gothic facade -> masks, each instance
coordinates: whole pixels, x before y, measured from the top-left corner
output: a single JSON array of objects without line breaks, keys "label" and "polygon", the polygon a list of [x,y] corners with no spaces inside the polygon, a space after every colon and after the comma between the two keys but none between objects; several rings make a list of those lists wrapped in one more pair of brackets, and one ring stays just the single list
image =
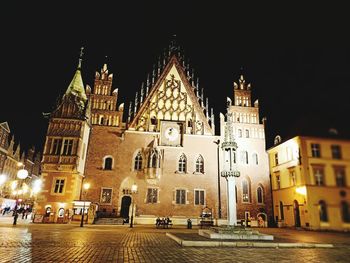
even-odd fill
[{"label": "gothic facade", "polygon": [[[73,89],[69,87],[56,111],[51,114],[44,152],[43,165],[44,191],[40,204],[41,212],[46,211],[47,207],[57,216],[60,209],[75,210],[70,213],[79,213],[78,208],[71,205],[76,200],[82,199],[91,201],[99,216],[113,216],[127,218],[134,215],[135,223],[153,224],[157,217],[171,217],[175,223],[184,224],[188,218],[192,218],[195,225],[204,207],[210,208],[217,224],[224,224],[227,216],[226,181],[220,174],[223,164],[221,144],[224,135],[215,135],[215,121],[213,111],[194,77],[193,72],[176,46],[172,44],[136,94],[134,102],[129,104],[128,111],[124,113],[124,103],[118,104],[118,89],[113,89],[113,74],[110,74],[106,64],[95,75],[95,82],[92,89],[88,86],[84,90],[80,76],[78,88]],[[258,104],[251,105],[250,86],[246,86],[241,76],[239,88],[234,85],[234,99],[237,103],[227,105],[227,115],[220,118],[221,131],[227,124],[227,118],[232,118],[230,128],[237,139],[238,151],[241,157],[234,160],[242,175],[237,184],[238,219],[243,219],[248,216],[256,219],[261,214],[265,220],[271,213],[268,163],[265,150],[264,127],[259,121]],[[83,181],[90,183],[90,188],[81,197]],[[80,104],[83,115],[73,114]],[[71,146],[66,146],[68,140],[72,140]],[[137,192],[132,191],[133,186],[137,186]],[[243,100],[245,105],[238,103]]]}]

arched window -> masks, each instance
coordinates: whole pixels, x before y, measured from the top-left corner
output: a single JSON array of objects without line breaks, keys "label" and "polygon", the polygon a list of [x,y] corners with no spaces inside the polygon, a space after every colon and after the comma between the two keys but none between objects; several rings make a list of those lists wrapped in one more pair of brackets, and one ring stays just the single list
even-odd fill
[{"label": "arched window", "polygon": [[141,152],[138,152],[135,158],[134,166],[134,170],[141,170],[142,168],[142,157]]},{"label": "arched window", "polygon": [[204,173],[204,160],[202,156],[201,155],[197,158],[196,163],[196,172],[199,173]]},{"label": "arched window", "polygon": [[241,162],[245,164],[248,164],[248,152],[246,151],[242,151],[241,154]]},{"label": "arched window", "polygon": [[325,201],[321,200],[320,202],[319,200],[319,204],[320,220],[322,222],[328,222],[327,208],[326,203]]},{"label": "arched window", "polygon": [[112,170],[112,166],[113,160],[111,157],[107,157],[106,159],[105,157],[104,164],[104,170]]},{"label": "arched window", "polygon": [[241,138],[242,136],[242,130],[240,129],[238,129],[238,137]]},{"label": "arched window", "polygon": [[246,138],[249,138],[249,130],[247,129],[245,130],[246,136]]},{"label": "arched window", "polygon": [[341,204],[341,213],[343,222],[349,223],[350,221],[349,206],[347,202],[346,201],[342,201]]},{"label": "arched window", "polygon": [[253,153],[252,157],[253,159],[254,164],[258,165],[258,157],[257,153]]},{"label": "arched window", "polygon": [[58,211],[58,217],[64,217],[64,212],[65,212],[64,208],[60,208]]},{"label": "arched window", "polygon": [[257,188],[257,201],[260,205],[261,204],[264,202],[264,193],[263,189],[261,185],[260,184]]},{"label": "arched window", "polygon": [[249,183],[247,179],[243,179],[242,184],[242,198],[244,203],[249,203],[250,201],[250,195],[249,191],[250,187]]},{"label": "arched window", "polygon": [[152,149],[151,152],[149,162],[149,167],[154,168],[160,167],[159,166],[158,157],[158,153],[156,149]]},{"label": "arched window", "polygon": [[182,154],[179,159],[178,166],[178,171],[182,173],[186,173],[187,165],[187,160],[185,155],[183,154]]},{"label": "arched window", "polygon": [[281,200],[279,203],[280,214],[281,220],[284,220],[284,216],[283,203]]}]

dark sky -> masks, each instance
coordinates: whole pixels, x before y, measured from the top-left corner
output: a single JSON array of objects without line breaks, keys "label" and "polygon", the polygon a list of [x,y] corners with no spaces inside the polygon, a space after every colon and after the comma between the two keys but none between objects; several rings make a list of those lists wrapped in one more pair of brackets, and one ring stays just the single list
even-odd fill
[{"label": "dark sky", "polygon": [[350,103],[347,95],[350,85],[350,68],[349,17],[344,6],[332,4],[332,6],[317,4],[308,6],[291,1],[278,6],[263,0],[264,4],[227,5],[219,1],[168,1],[131,1],[122,5],[116,1],[107,2],[97,1],[89,6],[85,3],[61,2],[49,5],[45,2],[13,3],[8,2],[1,7],[0,25],[1,29],[1,66],[0,121],[7,121],[16,138],[25,148],[34,145],[41,149],[48,122],[42,116],[42,112],[49,112],[54,108],[57,97],[62,96],[74,74],[81,46],[85,47],[82,75],[84,83],[93,86],[94,71],[99,70],[107,57],[110,72],[114,73],[114,87],[119,89],[119,104],[124,101],[128,103],[152,69],[153,65],[174,34],[198,76],[205,95],[209,97],[210,107],[214,107],[217,122],[219,112],[225,112],[226,96],[233,96],[233,82],[238,80],[242,68],[247,81],[252,83],[254,99],[259,97],[261,117],[267,116],[268,147],[277,133],[286,136],[302,125],[317,130],[334,127],[341,133],[349,132],[349,121]]}]

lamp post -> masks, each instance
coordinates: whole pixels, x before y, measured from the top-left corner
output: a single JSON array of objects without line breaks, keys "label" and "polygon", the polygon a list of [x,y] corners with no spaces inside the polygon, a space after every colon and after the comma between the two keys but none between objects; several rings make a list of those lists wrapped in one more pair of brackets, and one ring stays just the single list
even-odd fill
[{"label": "lamp post", "polygon": [[134,199],[133,195],[137,193],[137,185],[134,183],[131,187],[132,203],[131,219],[130,220],[130,228],[133,228],[133,222],[134,206]]},{"label": "lamp post", "polygon": [[218,139],[218,140],[213,142],[216,144],[217,144],[217,163],[218,169],[217,174],[218,172],[218,218],[221,219],[221,194],[220,177],[221,179],[220,174],[220,167],[219,156],[220,140]]},{"label": "lamp post", "polygon": [[[21,187],[24,179],[25,180],[28,176],[28,171],[24,169],[25,165],[19,161],[18,166],[23,166],[22,169],[18,170],[17,175],[17,177],[21,180]],[[18,195],[22,193],[24,191],[22,190],[17,190],[16,192],[15,190],[16,196],[16,201],[14,211],[14,220],[13,225],[16,225],[17,220],[18,216],[17,212],[18,202]],[[13,190],[15,189],[17,185],[15,185]]]},{"label": "lamp post", "polygon": [[[84,223],[84,219],[85,205],[85,199],[83,202],[83,207],[81,220],[80,227],[83,227]],[[85,194],[90,187],[90,184],[88,183],[84,183],[83,188],[85,190]]]}]

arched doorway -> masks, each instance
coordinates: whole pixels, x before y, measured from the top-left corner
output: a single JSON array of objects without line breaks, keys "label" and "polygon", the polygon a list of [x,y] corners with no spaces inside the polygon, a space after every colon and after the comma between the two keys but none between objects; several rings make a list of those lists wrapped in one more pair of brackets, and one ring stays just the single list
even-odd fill
[{"label": "arched doorway", "polygon": [[121,207],[120,216],[123,218],[128,218],[129,216],[129,209],[131,202],[131,197],[129,196],[123,196],[122,199],[121,203]]},{"label": "arched doorway", "polygon": [[300,217],[299,205],[297,201],[295,200],[294,199],[293,205],[294,211],[295,227],[299,227],[301,226]]}]

